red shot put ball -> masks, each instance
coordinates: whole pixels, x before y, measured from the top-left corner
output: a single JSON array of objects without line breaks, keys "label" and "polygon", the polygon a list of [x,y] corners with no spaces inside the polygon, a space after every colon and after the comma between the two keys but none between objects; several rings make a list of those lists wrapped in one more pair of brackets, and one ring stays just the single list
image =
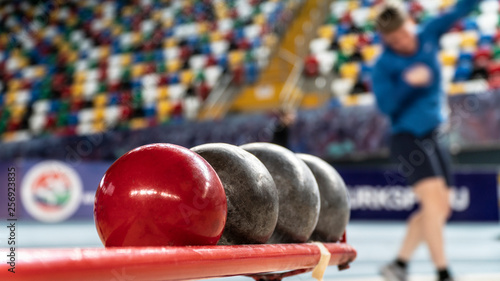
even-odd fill
[{"label": "red shot put ball", "polygon": [[97,189],[94,205],[94,217],[97,230],[101,240],[106,247],[135,246],[173,246],[196,245],[216,245],[222,234],[225,225],[227,214],[226,196],[222,183],[213,168],[199,155],[186,148],[170,144],[150,144],[133,149],[114,162],[105,173]]}]

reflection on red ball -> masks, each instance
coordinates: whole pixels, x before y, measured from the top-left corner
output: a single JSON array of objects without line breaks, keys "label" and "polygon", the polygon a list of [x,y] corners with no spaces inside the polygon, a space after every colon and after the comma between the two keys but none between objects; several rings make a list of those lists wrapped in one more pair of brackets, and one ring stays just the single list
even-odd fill
[{"label": "reflection on red ball", "polygon": [[94,206],[94,218],[99,236],[106,247],[123,246],[173,246],[196,245],[215,245],[220,238],[226,222],[227,208],[226,198],[222,183],[213,168],[200,156],[186,148],[170,144],[152,144],[139,147],[125,154],[112,164],[103,177],[97,189]]}]

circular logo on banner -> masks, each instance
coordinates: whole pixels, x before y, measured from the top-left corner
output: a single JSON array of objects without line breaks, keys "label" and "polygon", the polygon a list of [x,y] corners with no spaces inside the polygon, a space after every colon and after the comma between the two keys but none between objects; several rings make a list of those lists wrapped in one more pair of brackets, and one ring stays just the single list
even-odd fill
[{"label": "circular logo on banner", "polygon": [[64,163],[59,161],[44,161],[33,166],[26,174],[23,179],[21,189],[21,196],[26,211],[33,217],[38,220],[45,222],[60,222],[65,220],[75,213],[79,206],[82,198],[82,183],[80,178],[76,171],[71,167]]}]

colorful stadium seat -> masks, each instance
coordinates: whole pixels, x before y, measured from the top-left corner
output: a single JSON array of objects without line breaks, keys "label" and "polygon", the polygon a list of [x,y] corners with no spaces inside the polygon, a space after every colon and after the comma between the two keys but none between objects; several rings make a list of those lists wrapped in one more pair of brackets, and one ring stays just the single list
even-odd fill
[{"label": "colorful stadium seat", "polygon": [[[0,106],[1,110],[0,133],[15,131],[22,127],[20,120],[26,120],[26,126],[32,136],[57,132],[84,134],[99,132],[116,127],[140,128],[156,123],[155,115],[162,122],[169,120],[172,113],[178,118],[195,118],[201,105],[224,73],[235,74],[237,82],[254,83],[262,68],[266,66],[277,36],[274,28],[287,10],[295,8],[294,0],[241,0],[195,1],[167,0],[133,1],[129,3],[118,1],[101,2],[89,0],[51,4],[43,2],[35,3],[23,0],[3,5],[0,9],[0,18],[5,25],[7,31],[0,35]],[[8,140],[16,140],[16,134],[9,133]]]}]

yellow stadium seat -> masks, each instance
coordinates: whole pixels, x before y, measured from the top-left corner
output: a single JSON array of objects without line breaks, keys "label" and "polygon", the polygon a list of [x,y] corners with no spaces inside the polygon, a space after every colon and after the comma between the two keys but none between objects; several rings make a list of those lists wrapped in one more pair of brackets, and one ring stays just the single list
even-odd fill
[{"label": "yellow stadium seat", "polygon": [[107,103],[107,95],[105,94],[100,94],[95,96],[93,101],[94,107],[99,108],[105,107]]},{"label": "yellow stadium seat", "polygon": [[131,44],[133,45],[137,45],[141,43],[142,38],[141,33],[137,32],[133,32],[131,38]]},{"label": "yellow stadium seat", "polygon": [[12,116],[11,118],[15,119],[13,120],[18,120],[22,119],[23,116],[26,111],[26,107],[25,106],[21,106],[17,105],[12,107]]},{"label": "yellow stadium seat", "polygon": [[201,22],[197,24],[197,33],[201,35],[202,35],[208,32],[208,26],[207,22]]},{"label": "yellow stadium seat", "polygon": [[110,47],[108,46],[101,46],[99,50],[99,54],[101,59],[107,59],[110,55]]},{"label": "yellow stadium seat", "polygon": [[132,77],[135,78],[141,77],[144,73],[144,65],[142,64],[136,64],[132,66]]},{"label": "yellow stadium seat", "polygon": [[185,8],[189,8],[191,4],[191,1],[180,1],[182,7]]},{"label": "yellow stadium seat", "polygon": [[93,120],[99,121],[103,120],[105,116],[105,108],[95,108],[94,113],[94,117],[95,119]]},{"label": "yellow stadium seat", "polygon": [[18,60],[19,68],[23,69],[22,68],[28,67],[27,66],[29,65],[29,61],[24,57],[22,57]]},{"label": "yellow stadium seat", "polygon": [[354,51],[359,38],[358,35],[354,34],[349,34],[342,36],[339,41],[340,48],[345,52],[349,53]]},{"label": "yellow stadium seat", "polygon": [[190,85],[193,79],[194,75],[192,71],[190,70],[186,70],[182,72],[181,75],[180,79],[182,84],[185,85]]},{"label": "yellow stadium seat", "polygon": [[24,11],[28,17],[32,17],[34,14],[35,10],[33,9],[26,9],[28,10]]},{"label": "yellow stadium seat", "polygon": [[102,132],[106,131],[107,127],[105,121],[101,120],[93,122],[93,127],[95,132]]},{"label": "yellow stadium seat", "polygon": [[9,40],[9,36],[11,35],[7,35],[7,33],[6,33],[2,35],[0,35],[0,42],[2,45],[6,45]]},{"label": "yellow stadium seat", "polygon": [[346,63],[342,65],[340,69],[340,73],[342,78],[356,79],[358,75],[359,71],[359,67],[358,63],[354,62],[350,62],[352,63]]},{"label": "yellow stadium seat", "polygon": [[168,93],[168,87],[166,86],[160,86],[162,87],[158,87],[157,91],[158,91],[157,95],[159,100],[165,99],[168,98],[169,94]]},{"label": "yellow stadium seat", "polygon": [[461,46],[464,48],[475,48],[477,45],[478,37],[477,33],[473,32],[463,32],[462,35],[462,39]]},{"label": "yellow stadium seat", "polygon": [[5,106],[9,107],[13,105],[15,103],[16,99],[16,92],[12,91],[5,94],[5,101],[4,99]]},{"label": "yellow stadium seat", "polygon": [[219,10],[217,11],[219,12],[216,12],[218,18],[220,19],[224,19],[228,17],[228,14],[227,9],[223,8]]},{"label": "yellow stadium seat", "polygon": [[75,26],[78,20],[77,17],[70,17],[66,19],[66,20],[68,24],[68,26]]},{"label": "yellow stadium seat", "polygon": [[169,116],[172,109],[172,104],[167,100],[160,100],[157,105],[157,116],[160,118],[167,117]]},{"label": "yellow stadium seat", "polygon": [[148,125],[147,120],[144,118],[134,118],[130,120],[129,127],[133,130],[146,128]]},{"label": "yellow stadium seat", "polygon": [[83,85],[79,83],[77,83],[72,85],[72,93],[71,93],[73,98],[81,98],[81,97],[83,93]]},{"label": "yellow stadium seat", "polygon": [[170,117],[170,115],[165,115],[167,116],[159,116],[158,115],[157,120],[159,123],[163,123],[169,121]]},{"label": "yellow stadium seat", "polygon": [[456,64],[457,60],[457,53],[452,52],[444,50],[442,51],[441,51],[439,56],[441,61],[444,66],[453,66]]},{"label": "yellow stadium seat", "polygon": [[53,45],[54,44],[56,46],[60,46],[63,42],[63,41],[62,37],[58,34],[54,36],[51,41]]},{"label": "yellow stadium seat", "polygon": [[122,66],[128,66],[130,65],[132,61],[132,57],[130,53],[126,53],[121,55],[121,62]]},{"label": "yellow stadium seat", "polygon": [[13,49],[11,53],[11,57],[19,58],[22,55],[20,49],[16,48],[14,49]]},{"label": "yellow stadium seat", "polygon": [[108,29],[112,24],[112,20],[109,18],[104,18],[103,20],[102,18],[102,22],[103,28],[104,28]]},{"label": "yellow stadium seat", "polygon": [[164,20],[163,23],[163,27],[166,28],[171,28],[173,26],[174,22],[173,18],[168,18]]},{"label": "yellow stadium seat", "polygon": [[94,7],[94,11],[98,14],[101,14],[103,12],[103,8],[102,5],[97,5]]},{"label": "yellow stadium seat", "polygon": [[131,16],[134,12],[134,7],[132,6],[124,6],[122,9],[122,15],[126,17]]},{"label": "yellow stadium seat", "polygon": [[461,94],[465,93],[465,87],[463,83],[450,83],[448,91],[449,96],[450,95],[454,95]]},{"label": "yellow stadium seat", "polygon": [[77,61],[78,59],[78,53],[74,51],[69,51],[67,57],[68,64],[69,63],[73,63]]},{"label": "yellow stadium seat", "polygon": [[253,21],[255,24],[263,26],[261,25],[264,25],[266,23],[266,19],[264,15],[262,14],[256,14],[258,15],[254,16]]},{"label": "yellow stadium seat", "polygon": [[223,37],[221,33],[217,31],[212,31],[214,32],[211,32],[209,36],[210,36],[210,41],[213,42],[219,41],[223,39]]},{"label": "yellow stadium seat", "polygon": [[233,68],[243,62],[244,54],[243,52],[239,50],[234,50],[236,51],[231,51],[228,56],[229,64],[230,68]]},{"label": "yellow stadium seat", "polygon": [[348,10],[351,11],[357,10],[360,6],[360,1],[348,1]]},{"label": "yellow stadium seat", "polygon": [[378,12],[377,7],[373,6],[375,7],[371,7],[368,14],[368,21],[373,22],[374,22],[377,16]]},{"label": "yellow stadium seat", "polygon": [[180,61],[177,59],[173,59],[167,62],[167,71],[171,73],[171,72],[175,72],[179,70],[181,67],[182,66]]},{"label": "yellow stadium seat", "polygon": [[79,83],[77,84],[83,83],[85,82],[87,75],[88,74],[84,71],[78,71],[80,72],[76,72],[75,71],[74,78],[75,83]]},{"label": "yellow stadium seat", "polygon": [[227,8],[224,2],[223,1],[219,1],[215,3],[215,12],[218,19],[223,19],[227,17]]},{"label": "yellow stadium seat", "polygon": [[153,20],[157,22],[161,22],[162,20],[162,15],[161,11],[154,11],[152,16],[152,20]]},{"label": "yellow stadium seat", "polygon": [[20,80],[18,79],[13,79],[8,82],[8,90],[11,91],[16,91],[20,89],[22,85]]},{"label": "yellow stadium seat", "polygon": [[62,53],[66,54],[70,52],[71,50],[71,48],[67,42],[64,42],[59,45],[59,49],[60,53]]},{"label": "yellow stadium seat", "polygon": [[274,47],[277,43],[278,42],[278,38],[272,34],[266,34],[263,39],[264,45],[270,48],[274,48]]},{"label": "yellow stadium seat", "polygon": [[319,37],[324,38],[329,40],[333,40],[334,38],[334,27],[331,25],[324,25],[320,27],[319,27],[317,32]]},{"label": "yellow stadium seat", "polygon": [[123,30],[121,26],[117,25],[113,25],[112,29],[111,30],[113,37],[116,37],[120,35],[121,33],[122,35]]},{"label": "yellow stadium seat", "polygon": [[38,78],[39,78],[45,75],[46,71],[44,66],[37,66],[35,69],[35,77]]},{"label": "yellow stadium seat", "polygon": [[380,52],[380,46],[378,45],[367,45],[369,46],[364,46],[361,51],[361,54],[363,58],[364,62],[370,62],[378,56]]},{"label": "yellow stadium seat", "polygon": [[171,48],[177,46],[177,41],[176,39],[171,37],[172,38],[167,38],[164,42],[164,48]]},{"label": "yellow stadium seat", "polygon": [[456,3],[456,0],[441,0],[440,5],[440,9],[447,9]]},{"label": "yellow stadium seat", "polygon": [[47,12],[49,12],[49,19],[52,21],[56,21],[58,17],[58,10],[52,10]]},{"label": "yellow stadium seat", "polygon": [[359,105],[359,96],[357,95],[351,95],[346,97],[343,100],[343,105],[346,106],[346,107]]},{"label": "yellow stadium seat", "polygon": [[1,138],[3,142],[8,142],[13,141],[15,136],[15,132],[5,132],[2,136],[2,138]]}]

